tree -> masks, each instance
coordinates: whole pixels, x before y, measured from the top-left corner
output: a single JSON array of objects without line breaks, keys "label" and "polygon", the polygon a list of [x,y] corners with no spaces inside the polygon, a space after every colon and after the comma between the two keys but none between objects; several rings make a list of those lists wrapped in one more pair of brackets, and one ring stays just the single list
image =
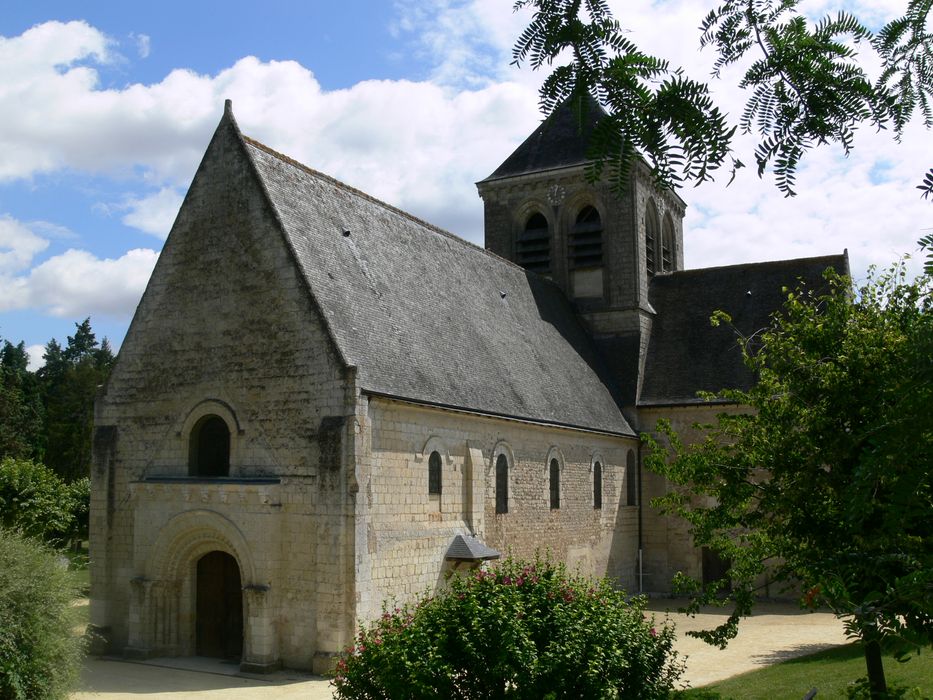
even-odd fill
[{"label": "tree", "polygon": [[[659,182],[666,185],[710,179],[731,155],[732,176],[744,164],[731,153],[736,129],[761,136],[754,155],[760,177],[770,166],[781,191],[792,196],[796,169],[807,149],[837,142],[849,153],[857,126],[864,124],[891,131],[897,139],[917,110],[927,128],[933,123],[933,36],[926,26],[932,0],[908,0],[905,14],[874,33],[850,13],[841,12],[812,24],[798,11],[800,0],[726,0],[707,15],[701,26],[700,45],[713,47],[717,53],[713,76],[718,78],[722,69],[742,61],[748,64],[738,87],[751,91],[738,124],[732,124],[713,101],[706,83],[690,79],[667,61],[642,52],[625,34],[608,9],[608,0],[516,0],[515,9],[533,8],[533,18],[512,49],[515,65],[528,61],[534,70],[569,57],[568,61],[554,68],[540,89],[541,105],[547,113],[569,98],[583,111],[591,97],[607,107],[608,117],[599,120],[591,143],[592,175],[598,177],[607,166],[617,185],[623,184],[634,158],[641,154],[649,161]],[[858,59],[858,49],[873,53],[880,67],[873,80]]]},{"label": "tree", "polygon": [[361,700],[367,698],[449,698],[472,699],[499,698],[638,698],[646,700],[668,697],[683,668],[672,649],[674,635],[671,626],[656,627],[643,616],[643,599],[628,600],[606,580],[596,581],[569,576],[563,567],[544,560],[521,562],[509,559],[488,571],[480,570],[450,577],[448,589],[411,607],[386,611],[382,618],[360,630],[356,643],[337,667],[335,698]]},{"label": "tree", "polygon": [[[685,447],[668,425],[658,425],[666,447],[651,439],[646,467],[668,478],[674,489],[655,504],[688,520],[696,545],[710,548],[732,563],[728,578],[706,587],[681,575],[678,582],[695,596],[690,611],[705,603],[733,601],[735,608],[726,625],[698,636],[722,646],[734,635],[739,618],[750,611],[761,576],[801,588],[805,604],[827,606],[845,621],[847,632],[862,642],[872,697],[882,697],[886,687],[881,656],[882,641],[906,647],[933,643],[933,411],[933,284],[927,276],[908,282],[903,262],[853,293],[847,279],[827,272],[830,293],[819,295],[805,288],[788,293],[784,308],[763,331],[740,339],[746,363],[759,379],[750,391],[725,391],[717,396],[749,410],[719,415],[700,441]],[[728,322],[728,315],[719,312],[713,321]]]},{"label": "tree", "polygon": [[44,416],[39,385],[35,375],[28,371],[28,358],[23,341],[15,345],[6,340],[0,353],[0,457],[9,456],[27,459],[41,457],[42,449],[43,420]]},{"label": "tree", "polygon": [[40,372],[45,398],[46,424],[46,446],[44,462],[68,482],[89,476],[93,427],[93,407],[98,387],[104,383],[109,375],[114,359],[107,338],[98,344],[89,318],[76,325],[75,336],[69,336],[64,350],[54,339],[47,344],[45,353],[46,365]]}]

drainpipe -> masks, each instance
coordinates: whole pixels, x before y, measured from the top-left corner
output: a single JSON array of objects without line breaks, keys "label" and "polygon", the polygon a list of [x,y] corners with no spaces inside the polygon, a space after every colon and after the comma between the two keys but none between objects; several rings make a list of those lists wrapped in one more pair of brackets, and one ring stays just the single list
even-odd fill
[{"label": "drainpipe", "polygon": [[637,454],[637,485],[636,496],[637,502],[638,540],[637,544],[638,560],[638,584],[639,594],[643,594],[644,590],[643,583],[643,512],[642,485],[642,452],[643,446],[640,439]]}]

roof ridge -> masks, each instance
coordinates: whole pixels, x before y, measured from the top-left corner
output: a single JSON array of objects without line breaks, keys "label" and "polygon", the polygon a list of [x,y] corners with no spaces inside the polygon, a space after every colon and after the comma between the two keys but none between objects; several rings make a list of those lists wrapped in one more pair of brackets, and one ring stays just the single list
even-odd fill
[{"label": "roof ridge", "polygon": [[430,230],[510,265],[520,269],[524,269],[508,260],[468,240],[371,195],[363,191],[302,163],[248,136],[241,134],[242,138],[249,144],[260,149],[272,156],[315,177],[319,178],[352,194],[362,198],[400,215]]},{"label": "roof ridge", "polygon": [[559,289],[557,282],[547,276],[530,271],[514,262],[468,240],[435,225],[335,178],[298,161],[278,151],[259,141],[239,132],[240,137],[247,143],[286,163],[322,180],[384,208],[396,213],[413,222],[468,248],[483,254],[501,264],[527,274],[532,274],[551,285]]},{"label": "roof ridge", "polygon": [[806,261],[815,261],[823,259],[834,259],[843,258],[846,253],[830,253],[830,254],[766,261],[757,261],[714,266],[708,267],[684,269],[656,275],[653,279],[660,279],[684,276],[712,271],[725,270],[737,268],[748,268],[760,266],[772,266],[782,264],[798,263]]},{"label": "roof ridge", "polygon": [[[349,365],[359,368],[355,386],[367,393],[433,406],[611,434],[631,436],[632,430],[618,406],[603,374],[605,364],[565,295],[553,281],[527,271],[482,248],[426,223],[246,137],[242,140],[295,254],[298,274],[305,277],[313,299],[319,302],[327,329],[332,329]],[[455,265],[457,282],[439,301],[432,274],[439,260]],[[366,249],[341,243],[340,222],[358,221],[369,233],[359,239]],[[380,266],[375,287],[364,267]],[[546,340],[550,346],[542,348],[535,338]],[[506,324],[491,321],[511,318]]]}]

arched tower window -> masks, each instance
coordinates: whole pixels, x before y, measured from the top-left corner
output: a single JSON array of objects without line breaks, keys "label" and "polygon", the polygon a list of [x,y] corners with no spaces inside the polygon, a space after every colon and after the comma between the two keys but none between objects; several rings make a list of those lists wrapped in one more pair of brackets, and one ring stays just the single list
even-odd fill
[{"label": "arched tower window", "polygon": [[516,262],[525,269],[542,274],[550,272],[550,235],[548,223],[543,214],[536,212],[529,217],[522,232],[518,238],[516,248]]},{"label": "arched tower window", "polygon": [[552,458],[549,465],[549,500],[551,509],[560,509],[560,466],[559,462],[556,458]]},{"label": "arched tower window", "polygon": [[664,218],[661,237],[661,249],[660,272],[670,272],[674,270],[674,240],[673,225],[669,215]]},{"label": "arched tower window", "polygon": [[649,201],[646,208],[645,219],[645,252],[646,270],[649,277],[653,276],[658,270],[658,247],[660,236],[660,224],[657,211],[653,201]]},{"label": "arched tower window", "polygon": [[496,460],[495,489],[496,498],[495,507],[495,513],[500,514],[508,513],[508,472],[509,466],[507,457],[504,453],[500,453]]},{"label": "arched tower window", "polygon": [[189,441],[189,475],[207,477],[224,477],[229,474],[230,458],[230,431],[225,421],[217,415],[208,415],[201,418],[193,427]]},{"label": "arched tower window", "polygon": [[576,221],[572,229],[569,242],[569,261],[571,269],[590,267],[597,267],[602,265],[602,225],[599,213],[593,206],[585,206],[576,217]]},{"label": "arched tower window", "polygon": [[441,476],[442,462],[440,453],[437,451],[432,451],[429,457],[428,466],[428,491],[429,495],[440,495],[442,488],[442,480]]}]

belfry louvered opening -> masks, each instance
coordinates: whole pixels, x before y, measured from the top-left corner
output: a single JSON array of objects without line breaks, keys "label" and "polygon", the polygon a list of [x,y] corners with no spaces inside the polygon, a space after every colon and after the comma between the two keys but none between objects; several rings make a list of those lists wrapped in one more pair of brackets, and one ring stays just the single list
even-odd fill
[{"label": "belfry louvered opening", "polygon": [[661,272],[670,272],[674,270],[674,242],[673,226],[668,215],[664,221],[662,229],[661,242]]},{"label": "belfry louvered opening", "polygon": [[571,269],[602,266],[602,222],[598,212],[593,206],[586,206],[579,213],[570,235],[568,255]]},{"label": "belfry louvered opening", "polygon": [[649,201],[645,215],[645,259],[647,275],[651,278],[658,270],[657,264],[658,260],[658,244],[660,236],[660,225],[657,211],[653,203]]},{"label": "belfry louvered opening", "polygon": [[516,248],[516,260],[519,265],[528,270],[544,274],[550,272],[550,233],[547,219],[540,213],[535,213],[529,217],[522,232],[518,238]]}]

